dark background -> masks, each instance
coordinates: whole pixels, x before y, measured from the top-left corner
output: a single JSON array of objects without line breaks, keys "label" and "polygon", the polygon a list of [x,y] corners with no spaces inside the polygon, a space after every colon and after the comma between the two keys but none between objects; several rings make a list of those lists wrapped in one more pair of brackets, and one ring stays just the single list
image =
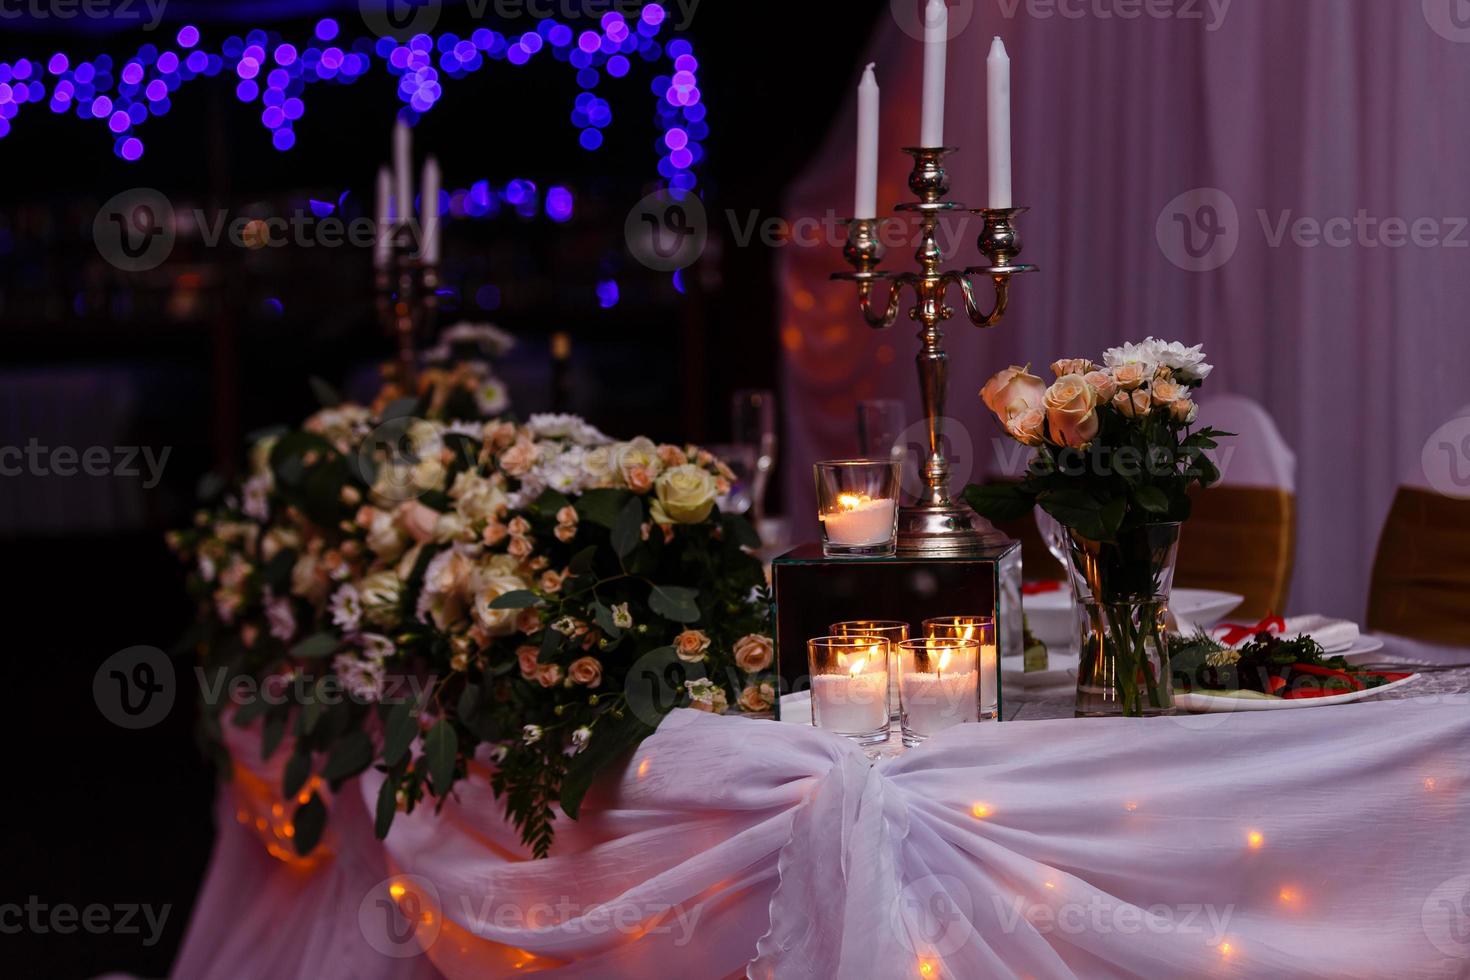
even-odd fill
[{"label": "dark background", "polygon": [[[0,903],[171,905],[163,941],[145,948],[139,935],[0,934],[0,959],[13,975],[79,977],[114,970],[164,975],[182,937],[213,839],[214,774],[193,740],[195,685],[188,660],[179,660],[177,701],[162,724],[128,732],[103,719],[92,696],[92,676],[109,654],[138,644],[170,648],[193,613],[162,532],[187,522],[199,477],[238,467],[251,429],[299,419],[314,408],[308,377],[349,385],[392,354],[375,318],[367,249],[206,249],[184,242],[158,271],[128,276],[100,260],[90,232],[101,203],[129,187],[157,187],[180,207],[267,208],[281,214],[307,198],[335,200],[348,191],[343,210],[369,214],[374,170],[386,159],[397,100],[379,64],[355,86],[312,86],[294,150],[279,154],[228,76],[185,84],[168,115],[146,124],[147,155],[132,165],[115,158],[103,127],[27,105],[0,146],[0,292],[2,445],[138,445],[171,451],[159,486],[145,490],[129,477],[0,477],[0,544],[5,558],[8,786],[0,823],[5,858]],[[447,226],[445,260],[462,305],[441,320],[491,320],[522,339],[505,369],[519,411],[551,407],[548,337],[565,330],[573,341],[569,406],[614,435],[717,442],[729,437],[728,399],[735,388],[777,386],[778,356],[771,250],[734,245],[725,213],[777,215],[785,182],[799,171],[857,79],[856,55],[886,2],[758,4],[704,0],[689,27],[711,131],[699,176],[712,244],[685,276],[684,295],[622,251],[622,220],[654,178],[651,70],[636,63],[628,85],[601,87],[616,114],[601,152],[581,151],[567,116],[576,89],[567,67],[548,60],[518,69],[496,62],[467,79],[446,81],[444,97],[415,130],[416,151],[437,153],[449,187],[520,177],[574,188],[576,216],[564,226],[510,217]],[[314,18],[246,17],[239,3],[171,7],[172,28],[153,34],[50,22],[0,24],[0,59],[132,54],[144,40],[166,43],[188,13],[209,42],[259,26],[305,41]],[[618,278],[622,302],[601,310],[593,287],[608,274]],[[471,297],[483,281],[501,288],[500,308],[480,310]],[[349,3],[337,5],[345,36],[363,32]],[[120,383],[131,394],[121,402],[105,393]]]}]

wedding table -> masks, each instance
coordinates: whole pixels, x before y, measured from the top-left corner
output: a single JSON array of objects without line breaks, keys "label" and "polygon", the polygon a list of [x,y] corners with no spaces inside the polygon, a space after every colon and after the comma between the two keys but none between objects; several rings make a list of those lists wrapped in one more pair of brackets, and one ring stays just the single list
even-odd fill
[{"label": "wedding table", "polygon": [[[436,815],[429,807],[399,817],[385,842],[373,839],[370,812],[380,778],[371,771],[336,795],[326,857],[302,861],[280,846],[278,764],[260,763],[255,732],[229,728],[238,774],[219,799],[220,838],[174,974],[183,977],[503,977],[541,971],[556,977],[1101,977],[1106,976],[1457,977],[1470,968],[1470,669],[1434,671],[1376,700],[1306,709],[1147,719],[1074,720],[1066,699],[1009,697],[1006,724],[956,726],[916,749],[874,761],[851,743],[807,726],[676,711],[634,754],[622,774],[593,789],[577,822],[562,819],[551,858],[528,861],[480,769]],[[1383,653],[1427,664],[1465,663],[1464,653],[1394,640]]]}]

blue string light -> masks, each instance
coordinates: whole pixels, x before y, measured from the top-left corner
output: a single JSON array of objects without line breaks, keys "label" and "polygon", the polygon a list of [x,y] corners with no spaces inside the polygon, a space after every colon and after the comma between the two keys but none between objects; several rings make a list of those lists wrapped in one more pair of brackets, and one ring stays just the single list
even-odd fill
[{"label": "blue string light", "polygon": [[[656,105],[658,171],[668,189],[691,192],[698,184],[692,170],[704,157],[703,141],[709,132],[697,76],[698,63],[687,38],[658,41],[668,11],[657,2],[643,5],[633,22],[616,10],[603,15],[596,29],[578,29],[550,18],[513,38],[482,26],[465,39],[451,32],[418,35],[408,39],[358,37],[347,42],[335,18],[318,20],[307,45],[285,41],[278,32],[258,29],[225,38],[214,52],[203,47],[200,29],[190,24],[179,29],[172,45],[142,44],[133,56],[116,64],[109,54],[78,60],[64,52],[55,52],[44,62],[24,58],[0,63],[0,140],[8,136],[23,105],[46,103],[52,112],[103,122],[112,136],[114,154],[129,162],[143,158],[145,145],[137,131],[151,118],[165,115],[171,108],[170,95],[190,80],[226,75],[233,80],[238,101],[260,105],[259,118],[277,151],[288,152],[297,142],[296,126],[306,114],[305,90],[311,84],[353,85],[379,62],[395,80],[401,118],[413,124],[443,99],[445,81],[462,79],[499,60],[517,66],[548,58],[571,68],[579,88],[570,117],[582,149],[600,151],[613,116],[611,103],[594,93],[607,80],[628,77],[634,55],[645,63],[667,62],[650,86]],[[553,187],[546,195],[547,216],[559,221],[571,218],[571,195]],[[467,209],[497,210],[504,202],[519,210],[525,203],[495,201],[471,188],[466,194]]]}]

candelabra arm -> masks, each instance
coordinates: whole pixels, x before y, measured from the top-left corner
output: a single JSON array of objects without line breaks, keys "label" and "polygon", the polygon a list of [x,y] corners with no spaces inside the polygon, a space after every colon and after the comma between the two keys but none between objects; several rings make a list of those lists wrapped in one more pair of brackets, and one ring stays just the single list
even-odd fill
[{"label": "candelabra arm", "polygon": [[880,277],[888,281],[889,287],[886,303],[875,303],[874,283],[879,279],[860,280],[858,284],[859,307],[866,323],[874,329],[885,329],[894,325],[901,312],[903,287],[913,282],[914,276],[906,275],[890,277],[884,274]]},{"label": "candelabra arm", "polygon": [[993,276],[995,299],[994,305],[990,312],[983,311],[976,296],[977,290],[967,274],[954,273],[951,277],[961,288],[968,317],[975,326],[983,328],[994,326],[1001,322],[1008,308],[1010,274],[998,274]]}]

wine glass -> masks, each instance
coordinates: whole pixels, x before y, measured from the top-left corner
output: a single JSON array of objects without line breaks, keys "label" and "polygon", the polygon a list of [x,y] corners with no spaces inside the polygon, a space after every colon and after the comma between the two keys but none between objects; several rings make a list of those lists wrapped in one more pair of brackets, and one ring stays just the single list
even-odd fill
[{"label": "wine glass", "polygon": [[728,492],[716,499],[721,512],[745,515],[753,506],[753,484],[757,461],[757,446],[736,443],[709,445],[705,447],[728,466],[735,476]]},{"label": "wine glass", "polygon": [[758,529],[765,514],[765,498],[777,454],[776,400],[773,392],[765,389],[739,389],[732,396],[732,442],[752,448],[754,457],[753,473],[749,494],[751,511]]}]

